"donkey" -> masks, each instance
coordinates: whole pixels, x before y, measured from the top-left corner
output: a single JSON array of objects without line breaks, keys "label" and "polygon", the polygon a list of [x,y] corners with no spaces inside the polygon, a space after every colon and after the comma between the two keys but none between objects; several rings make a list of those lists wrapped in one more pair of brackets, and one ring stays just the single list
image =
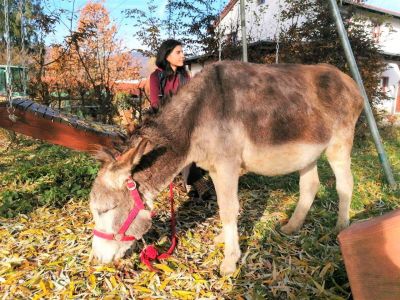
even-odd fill
[{"label": "donkey", "polygon": [[[300,171],[300,198],[296,208],[288,223],[281,228],[284,233],[289,234],[299,229],[303,223],[319,187],[319,179],[317,171],[317,160],[324,151],[336,177],[336,187],[339,197],[338,230],[349,225],[349,211],[353,186],[353,179],[350,168],[351,152],[356,122],[362,110],[363,100],[356,84],[351,78],[334,67],[326,64],[312,65],[264,65],[226,61],[207,66],[165,104],[161,111],[144,122],[142,127],[135,131],[127,143],[127,150],[117,159],[107,150],[100,151],[95,155],[103,164],[93,185],[90,196],[90,208],[94,217],[96,234],[93,238],[93,254],[102,262],[108,262],[122,257],[135,238],[140,238],[151,228],[151,211],[153,207],[153,200],[185,166],[192,162],[209,172],[216,189],[222,232],[216,239],[225,242],[224,257],[220,267],[221,274],[229,274],[235,271],[237,262],[241,254],[239,243],[237,224],[239,210],[238,181],[240,175],[249,172],[270,176],[280,175]],[[135,202],[129,195],[136,191]],[[136,210],[133,217],[127,217],[132,210]],[[142,197],[148,209],[141,202]]]}]

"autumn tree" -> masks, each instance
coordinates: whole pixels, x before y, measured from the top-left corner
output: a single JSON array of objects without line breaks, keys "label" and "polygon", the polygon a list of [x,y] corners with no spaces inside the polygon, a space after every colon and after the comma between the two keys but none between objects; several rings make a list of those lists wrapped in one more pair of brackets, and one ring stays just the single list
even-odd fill
[{"label": "autumn tree", "polygon": [[101,121],[110,123],[114,114],[113,99],[113,86],[116,80],[125,79],[133,79],[138,77],[138,66],[130,54],[122,46],[122,41],[116,37],[117,31],[116,25],[111,22],[108,12],[101,2],[94,2],[90,1],[83,7],[79,17],[77,29],[67,40],[68,44],[70,48],[67,56],[69,60],[69,65],[72,65],[77,74],[81,74],[83,80],[89,84],[95,100],[96,104],[99,105],[102,118]]}]

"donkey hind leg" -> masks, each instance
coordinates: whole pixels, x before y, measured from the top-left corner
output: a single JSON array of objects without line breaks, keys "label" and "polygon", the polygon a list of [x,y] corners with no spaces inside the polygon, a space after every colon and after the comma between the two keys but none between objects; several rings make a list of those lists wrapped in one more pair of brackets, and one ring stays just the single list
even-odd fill
[{"label": "donkey hind leg", "polygon": [[345,228],[349,225],[349,214],[352,195],[353,187],[354,184],[350,166],[351,166],[351,158],[350,156],[352,143],[343,143],[344,139],[340,143],[336,143],[328,147],[326,152],[327,158],[334,173],[336,180],[336,189],[338,194],[339,200],[339,206],[338,219],[336,225],[336,229],[339,231]]},{"label": "donkey hind leg", "polygon": [[225,241],[224,258],[221,264],[220,269],[221,274],[224,275],[233,273],[236,269],[236,263],[240,257],[241,253],[239,245],[239,239],[237,225],[239,210],[238,187],[239,171],[234,170],[234,168],[225,165],[223,168],[219,168],[214,172],[209,172],[215,186],[220,217],[222,224],[222,233],[218,236],[223,238],[224,243]]},{"label": "donkey hind leg", "polygon": [[294,212],[289,220],[287,224],[281,227],[281,231],[286,234],[290,234],[300,229],[303,224],[307,214],[313,202],[319,187],[319,180],[317,168],[317,163],[315,162],[300,171],[300,198]]}]

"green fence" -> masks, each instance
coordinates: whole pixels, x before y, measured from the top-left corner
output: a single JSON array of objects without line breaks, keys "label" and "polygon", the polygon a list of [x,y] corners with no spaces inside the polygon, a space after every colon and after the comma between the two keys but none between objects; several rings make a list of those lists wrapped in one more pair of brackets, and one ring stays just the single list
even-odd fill
[{"label": "green fence", "polygon": [[[26,91],[27,75],[26,68],[19,66],[10,66],[11,80],[13,95],[14,96],[24,96]],[[7,66],[5,65],[0,65],[0,96],[6,96],[7,76],[6,72]]]}]

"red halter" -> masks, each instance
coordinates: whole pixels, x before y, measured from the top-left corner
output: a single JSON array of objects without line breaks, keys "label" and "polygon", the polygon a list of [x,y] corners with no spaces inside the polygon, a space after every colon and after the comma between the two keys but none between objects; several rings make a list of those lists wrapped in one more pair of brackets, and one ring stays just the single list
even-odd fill
[{"label": "red halter", "polygon": [[134,201],[134,208],[130,212],[127,218],[119,230],[117,234],[110,234],[99,231],[95,229],[93,230],[93,234],[98,237],[108,240],[123,241],[132,241],[136,239],[134,236],[124,235],[129,228],[131,224],[141,210],[145,208],[144,204],[137,189],[136,184],[131,177],[129,177],[126,184],[129,191]]},{"label": "red halter", "polygon": [[[141,210],[145,207],[143,202],[137,189],[136,184],[131,177],[129,177],[126,184],[129,191],[133,199],[135,204],[124,223],[121,227],[117,234],[110,234],[99,231],[95,229],[93,230],[93,234],[98,237],[108,240],[123,241],[132,241],[137,239],[133,236],[124,235],[128,229],[133,221]],[[171,227],[172,231],[171,238],[172,245],[167,252],[162,254],[159,254],[156,248],[152,245],[147,246],[146,248],[141,251],[140,257],[142,262],[147,265],[150,270],[156,272],[158,271],[151,266],[151,261],[158,259],[159,260],[168,258],[173,252],[177,244],[177,240],[175,228],[176,224],[174,208],[173,185],[171,182],[170,187],[171,217]],[[151,216],[154,217],[154,212],[151,212]]]}]

